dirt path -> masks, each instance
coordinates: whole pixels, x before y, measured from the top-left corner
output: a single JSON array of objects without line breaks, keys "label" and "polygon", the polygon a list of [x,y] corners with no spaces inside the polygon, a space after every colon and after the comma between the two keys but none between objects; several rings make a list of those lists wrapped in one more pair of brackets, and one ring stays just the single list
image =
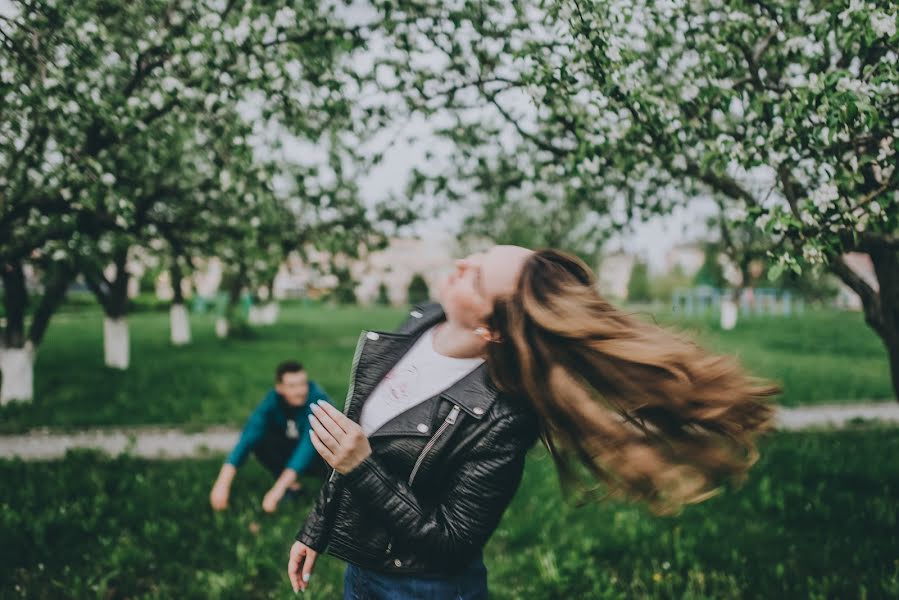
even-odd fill
[{"label": "dirt path", "polygon": [[[114,456],[124,452],[141,457],[166,459],[217,455],[228,452],[238,440],[239,430],[234,428],[214,427],[200,432],[190,433],[177,429],[157,427],[92,429],[69,433],[36,430],[25,434],[0,436],[0,458],[20,457],[25,460],[43,460],[61,458],[67,450],[77,448],[97,448]],[[899,424],[899,402],[844,405],[826,405],[779,409],[778,429],[795,430],[819,427],[842,427],[851,421],[859,419],[876,420]]]}]

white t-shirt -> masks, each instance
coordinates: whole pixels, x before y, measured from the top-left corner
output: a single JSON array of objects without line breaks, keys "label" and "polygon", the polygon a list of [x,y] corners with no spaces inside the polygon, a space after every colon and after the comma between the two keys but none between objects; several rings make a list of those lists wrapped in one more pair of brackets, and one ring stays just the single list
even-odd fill
[{"label": "white t-shirt", "polygon": [[367,436],[379,429],[382,425],[403,412],[445,390],[468,374],[484,362],[482,358],[454,358],[439,354],[433,347],[434,326],[420,336],[413,346],[385,376],[373,391],[363,406],[360,417],[360,425]]}]

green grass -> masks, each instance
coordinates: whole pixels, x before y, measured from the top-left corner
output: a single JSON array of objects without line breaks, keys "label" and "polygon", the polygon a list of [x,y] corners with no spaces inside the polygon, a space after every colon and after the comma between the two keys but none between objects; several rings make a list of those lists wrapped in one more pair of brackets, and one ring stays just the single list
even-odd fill
[{"label": "green grass", "polygon": [[[899,598],[899,463],[882,458],[899,455],[899,429],[870,429],[776,435],[763,441],[761,458],[743,488],[726,492],[673,518],[655,518],[639,507],[614,502],[575,508],[561,500],[551,462],[540,446],[531,453],[522,486],[485,551],[493,599],[508,600],[523,598],[761,598]],[[308,511],[311,496],[270,517],[258,505],[271,480],[252,460],[236,479],[230,511],[215,515],[207,505],[208,490],[220,463],[215,459],[169,462],[105,457],[81,451],[51,463],[0,462],[0,596],[7,598],[272,598],[291,596],[284,571],[293,535]],[[306,598],[340,598],[343,563],[326,555],[320,559]]]},{"label": "green grass", "polygon": [[[192,317],[193,344],[177,349],[168,344],[168,313],[144,312],[130,317],[132,365],[126,373],[103,367],[102,316],[97,310],[59,314],[53,321],[37,360],[35,400],[32,404],[0,408],[0,432],[12,432],[40,426],[71,427],[149,424],[179,424],[189,428],[218,424],[240,425],[272,383],[274,366],[283,359],[294,357],[306,364],[310,373],[339,404],[345,396],[353,352],[360,329],[393,329],[407,315],[405,310],[382,308],[337,308],[285,305],[278,325],[256,328],[251,339],[218,340],[214,335],[212,316]],[[833,312],[807,312],[802,318],[748,318],[733,331],[723,332],[711,321],[698,320],[678,322],[662,316],[661,321],[695,333],[710,349],[737,354],[754,373],[780,381],[785,393],[777,400],[785,406],[889,398],[893,397],[885,351],[880,341],[857,314]]]},{"label": "green grass", "polygon": [[798,318],[771,317],[745,317],[733,331],[723,331],[714,319],[678,321],[664,317],[660,321],[692,333],[710,349],[736,355],[751,372],[779,381],[785,391],[777,402],[786,406],[867,400],[886,400],[895,398],[890,379],[886,349],[879,337],[865,324],[861,314],[835,311],[809,311]]}]

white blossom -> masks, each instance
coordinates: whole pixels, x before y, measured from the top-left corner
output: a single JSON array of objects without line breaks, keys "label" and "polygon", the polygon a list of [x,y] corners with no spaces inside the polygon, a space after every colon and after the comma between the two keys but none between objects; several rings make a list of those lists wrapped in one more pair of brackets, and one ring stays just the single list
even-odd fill
[{"label": "white blossom", "polygon": [[179,80],[171,76],[167,76],[161,81],[161,86],[164,91],[169,93],[177,89],[181,85]]},{"label": "white blossom", "polygon": [[835,202],[839,196],[838,188],[833,183],[828,183],[813,191],[811,198],[814,205],[819,211],[823,212],[833,207]]},{"label": "white blossom", "polygon": [[819,249],[815,246],[811,244],[806,244],[803,248],[803,258],[808,262],[814,264],[818,263],[823,262],[823,255]]},{"label": "white blossom", "polygon": [[870,16],[871,27],[879,37],[891,37],[895,35],[897,30],[895,17],[878,11],[879,12],[873,12]]},{"label": "white blossom", "polygon": [[837,16],[840,19],[843,26],[848,26],[853,13],[866,10],[865,3],[861,0],[851,0],[849,6]]},{"label": "white blossom", "polygon": [[286,29],[296,24],[296,14],[294,10],[289,7],[283,7],[276,12],[273,24],[279,28]]},{"label": "white blossom", "polygon": [[161,109],[164,103],[164,98],[162,94],[158,90],[154,90],[151,94],[148,100],[151,105],[157,109]]}]

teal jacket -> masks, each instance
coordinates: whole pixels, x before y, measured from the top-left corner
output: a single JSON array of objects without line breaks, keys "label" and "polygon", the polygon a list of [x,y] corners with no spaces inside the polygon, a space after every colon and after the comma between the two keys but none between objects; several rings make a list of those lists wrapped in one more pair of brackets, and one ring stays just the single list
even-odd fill
[{"label": "teal jacket", "polygon": [[[311,403],[321,401],[332,403],[324,391],[314,382],[310,380],[307,401],[302,407],[298,407],[292,417],[288,417],[283,407],[284,401],[274,389],[270,390],[251,415],[238,442],[225,462],[240,467],[258,442],[266,435],[277,435],[287,439],[296,439],[296,447],[284,467],[302,473],[317,454],[309,434],[311,428],[308,417]],[[293,421],[292,426],[287,421]]]}]

